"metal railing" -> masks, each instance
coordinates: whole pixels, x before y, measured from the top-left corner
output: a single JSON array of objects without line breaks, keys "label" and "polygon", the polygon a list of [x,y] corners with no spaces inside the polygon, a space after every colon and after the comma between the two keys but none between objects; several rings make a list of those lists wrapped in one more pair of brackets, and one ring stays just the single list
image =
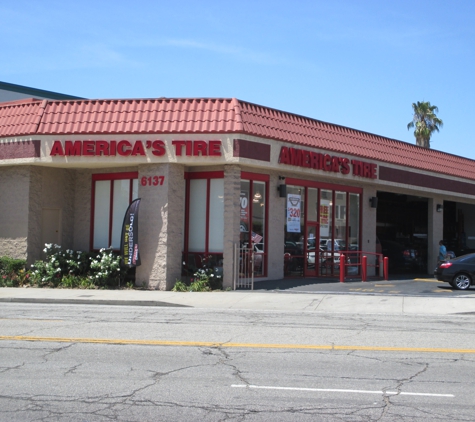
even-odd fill
[{"label": "metal railing", "polygon": [[253,249],[244,247],[242,248],[237,244],[234,245],[233,262],[233,289],[254,289],[254,269],[255,253]]},{"label": "metal railing", "polygon": [[351,276],[357,276],[361,277],[362,281],[367,281],[368,277],[368,269],[374,268],[374,272],[375,276],[383,278],[384,280],[388,280],[388,258],[379,253],[375,253],[362,251],[340,251],[340,273],[339,271],[340,282],[344,282],[345,278]]}]

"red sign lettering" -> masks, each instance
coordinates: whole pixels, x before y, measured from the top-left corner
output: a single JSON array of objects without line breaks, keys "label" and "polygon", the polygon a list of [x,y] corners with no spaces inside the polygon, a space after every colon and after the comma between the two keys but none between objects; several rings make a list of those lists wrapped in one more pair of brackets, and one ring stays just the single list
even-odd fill
[{"label": "red sign lettering", "polygon": [[357,160],[348,160],[350,159],[320,153],[283,146],[280,152],[279,163],[288,165],[321,170],[328,172],[340,173],[346,175],[351,173],[355,176],[376,179],[377,177],[377,165],[372,163],[365,162]]},{"label": "red sign lettering", "polygon": [[[148,150],[153,155],[159,157],[166,155],[166,147],[165,142],[161,140],[148,141],[110,140],[112,141],[100,140],[80,140],[74,141],[68,140],[64,141],[64,148],[62,141],[57,140],[53,142],[50,154],[52,156],[135,156],[146,156]],[[213,140],[209,141],[197,140],[175,140],[171,142],[175,150],[176,156],[204,157],[209,156],[218,157],[222,156],[221,145],[221,140]]]}]

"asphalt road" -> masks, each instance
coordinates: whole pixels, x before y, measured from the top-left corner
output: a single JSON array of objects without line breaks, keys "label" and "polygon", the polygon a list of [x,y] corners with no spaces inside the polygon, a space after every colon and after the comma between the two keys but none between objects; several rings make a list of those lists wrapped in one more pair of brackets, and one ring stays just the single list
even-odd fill
[{"label": "asphalt road", "polygon": [[212,310],[208,309],[2,303],[0,310],[0,421],[102,421],[106,420],[125,421],[387,421],[472,421],[475,409],[472,393],[475,389],[475,315],[436,316],[412,315],[351,314],[246,310]]}]

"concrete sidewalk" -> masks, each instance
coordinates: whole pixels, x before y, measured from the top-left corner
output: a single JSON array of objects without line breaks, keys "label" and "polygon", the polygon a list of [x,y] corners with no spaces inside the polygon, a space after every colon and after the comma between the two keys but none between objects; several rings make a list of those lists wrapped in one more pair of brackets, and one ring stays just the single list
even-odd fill
[{"label": "concrete sidewalk", "polygon": [[388,314],[411,315],[434,315],[475,314],[475,296],[466,297],[435,297],[351,294],[270,292],[242,291],[191,293],[184,293],[165,291],[121,290],[84,290],[25,288],[0,288],[0,302],[74,304],[143,306],[166,307],[184,307],[208,309],[245,310],[288,311],[327,313]]}]

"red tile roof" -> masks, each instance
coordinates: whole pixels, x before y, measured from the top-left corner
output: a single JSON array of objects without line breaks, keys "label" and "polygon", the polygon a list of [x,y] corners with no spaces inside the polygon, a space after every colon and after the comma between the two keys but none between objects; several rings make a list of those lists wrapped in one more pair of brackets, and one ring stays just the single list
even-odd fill
[{"label": "red tile roof", "polygon": [[468,179],[475,180],[475,161],[465,158],[368,133],[257,105],[235,99],[175,99],[161,98],[157,99],[70,100],[23,100],[0,104],[0,137],[11,137],[29,135],[113,134],[180,133],[226,133],[247,134],[296,144],[302,147],[315,147],[341,154],[349,154],[360,157]]}]

